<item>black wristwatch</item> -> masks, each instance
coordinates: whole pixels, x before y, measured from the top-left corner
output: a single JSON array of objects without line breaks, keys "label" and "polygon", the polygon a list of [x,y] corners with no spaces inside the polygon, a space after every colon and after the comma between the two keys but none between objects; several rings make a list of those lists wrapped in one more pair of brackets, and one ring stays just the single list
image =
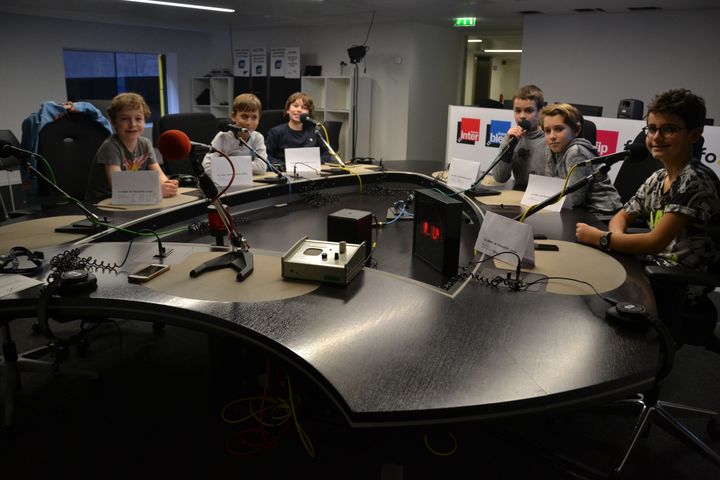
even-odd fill
[{"label": "black wristwatch", "polygon": [[600,248],[604,251],[609,251],[610,249],[611,240],[612,232],[606,232],[600,239],[599,244]]}]

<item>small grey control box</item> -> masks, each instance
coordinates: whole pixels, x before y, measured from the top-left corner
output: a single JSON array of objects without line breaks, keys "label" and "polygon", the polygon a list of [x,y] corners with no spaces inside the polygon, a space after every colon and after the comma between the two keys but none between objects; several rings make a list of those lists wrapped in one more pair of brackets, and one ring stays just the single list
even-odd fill
[{"label": "small grey control box", "polygon": [[310,240],[304,236],[282,256],[282,278],[293,278],[345,285],[349,284],[362,269],[365,258],[365,243],[357,244],[317,240]]}]

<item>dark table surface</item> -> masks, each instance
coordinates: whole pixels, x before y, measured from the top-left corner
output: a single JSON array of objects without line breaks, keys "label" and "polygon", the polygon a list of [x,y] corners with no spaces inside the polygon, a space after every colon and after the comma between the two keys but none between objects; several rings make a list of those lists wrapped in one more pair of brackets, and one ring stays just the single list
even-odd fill
[{"label": "dark table surface", "polygon": [[[489,287],[475,280],[458,280],[447,290],[448,279],[412,257],[411,221],[401,221],[374,232],[376,268],[365,268],[347,288],[327,284],[310,294],[284,300],[260,302],[219,302],[181,298],[128,282],[125,273],[97,271],[98,289],[90,294],[51,299],[49,315],[95,315],[163,322],[223,335],[252,345],[283,361],[319,386],[352,426],[412,425],[501,418],[609,400],[650,386],[659,367],[658,341],[654,333],[621,329],[604,320],[605,302],[594,296],[576,296],[547,293],[543,288],[525,292]],[[343,208],[367,210],[381,218],[393,203],[411,190],[435,185],[428,176],[400,172],[363,175],[363,193],[354,175],[278,186],[236,190],[226,199],[234,216],[244,217],[240,229],[254,248],[283,253],[302,236],[324,240],[327,214]],[[115,215],[132,229],[151,228],[180,232],[165,237],[165,243],[179,255],[191,251],[209,251],[210,235],[187,231],[186,227],[204,221],[206,204],[200,201],[163,212]],[[594,221],[590,215],[579,210],[555,215],[536,215],[528,219],[535,232],[573,242],[575,221]],[[119,263],[127,249],[123,232],[107,231],[79,244],[83,256]],[[627,282],[608,295],[653,306],[653,297],[632,257],[614,255],[627,268]],[[5,319],[31,315],[37,305],[37,288],[0,298],[0,310]],[[466,265],[474,258],[472,248],[481,220],[480,209],[467,200],[461,245],[460,265]],[[126,271],[154,246],[145,244],[132,251]],[[48,255],[61,251],[62,247],[44,249]]]}]

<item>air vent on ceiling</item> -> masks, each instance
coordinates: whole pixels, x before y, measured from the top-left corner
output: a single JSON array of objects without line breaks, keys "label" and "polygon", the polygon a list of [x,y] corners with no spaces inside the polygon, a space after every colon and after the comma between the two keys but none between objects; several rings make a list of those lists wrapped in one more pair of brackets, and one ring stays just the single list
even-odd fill
[{"label": "air vent on ceiling", "polygon": [[662,10],[661,7],[651,6],[647,6],[645,7],[628,7],[628,10],[633,11],[647,11],[658,10]]},{"label": "air vent on ceiling", "polygon": [[575,12],[580,13],[599,12],[605,12],[605,10],[601,8],[577,8],[579,9],[574,9]]},{"label": "air vent on ceiling", "polygon": [[545,13],[540,11],[534,10],[528,10],[524,11],[516,12],[522,15],[530,15],[541,14]]}]

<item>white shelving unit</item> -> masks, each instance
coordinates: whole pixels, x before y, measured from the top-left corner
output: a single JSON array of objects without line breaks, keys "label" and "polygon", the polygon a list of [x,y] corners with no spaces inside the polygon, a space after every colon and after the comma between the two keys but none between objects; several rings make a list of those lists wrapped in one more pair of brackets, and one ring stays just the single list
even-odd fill
[{"label": "white shelving unit", "polygon": [[[339,155],[344,160],[350,160],[352,153],[352,130],[353,126],[352,99],[355,78],[351,77],[301,77],[301,90],[310,95],[315,105],[315,119],[322,122],[329,121],[342,121],[342,127],[339,140]],[[357,102],[357,121],[356,156],[370,156],[370,151],[371,90],[372,86],[371,78],[361,77],[358,79]]]},{"label": "white shelving unit", "polygon": [[[193,103],[192,108],[192,112],[207,112],[211,113],[218,118],[229,118],[232,112],[234,87],[233,82],[233,77],[195,77],[192,80],[191,98]],[[197,97],[207,89],[209,92],[209,104],[197,104]]]}]

